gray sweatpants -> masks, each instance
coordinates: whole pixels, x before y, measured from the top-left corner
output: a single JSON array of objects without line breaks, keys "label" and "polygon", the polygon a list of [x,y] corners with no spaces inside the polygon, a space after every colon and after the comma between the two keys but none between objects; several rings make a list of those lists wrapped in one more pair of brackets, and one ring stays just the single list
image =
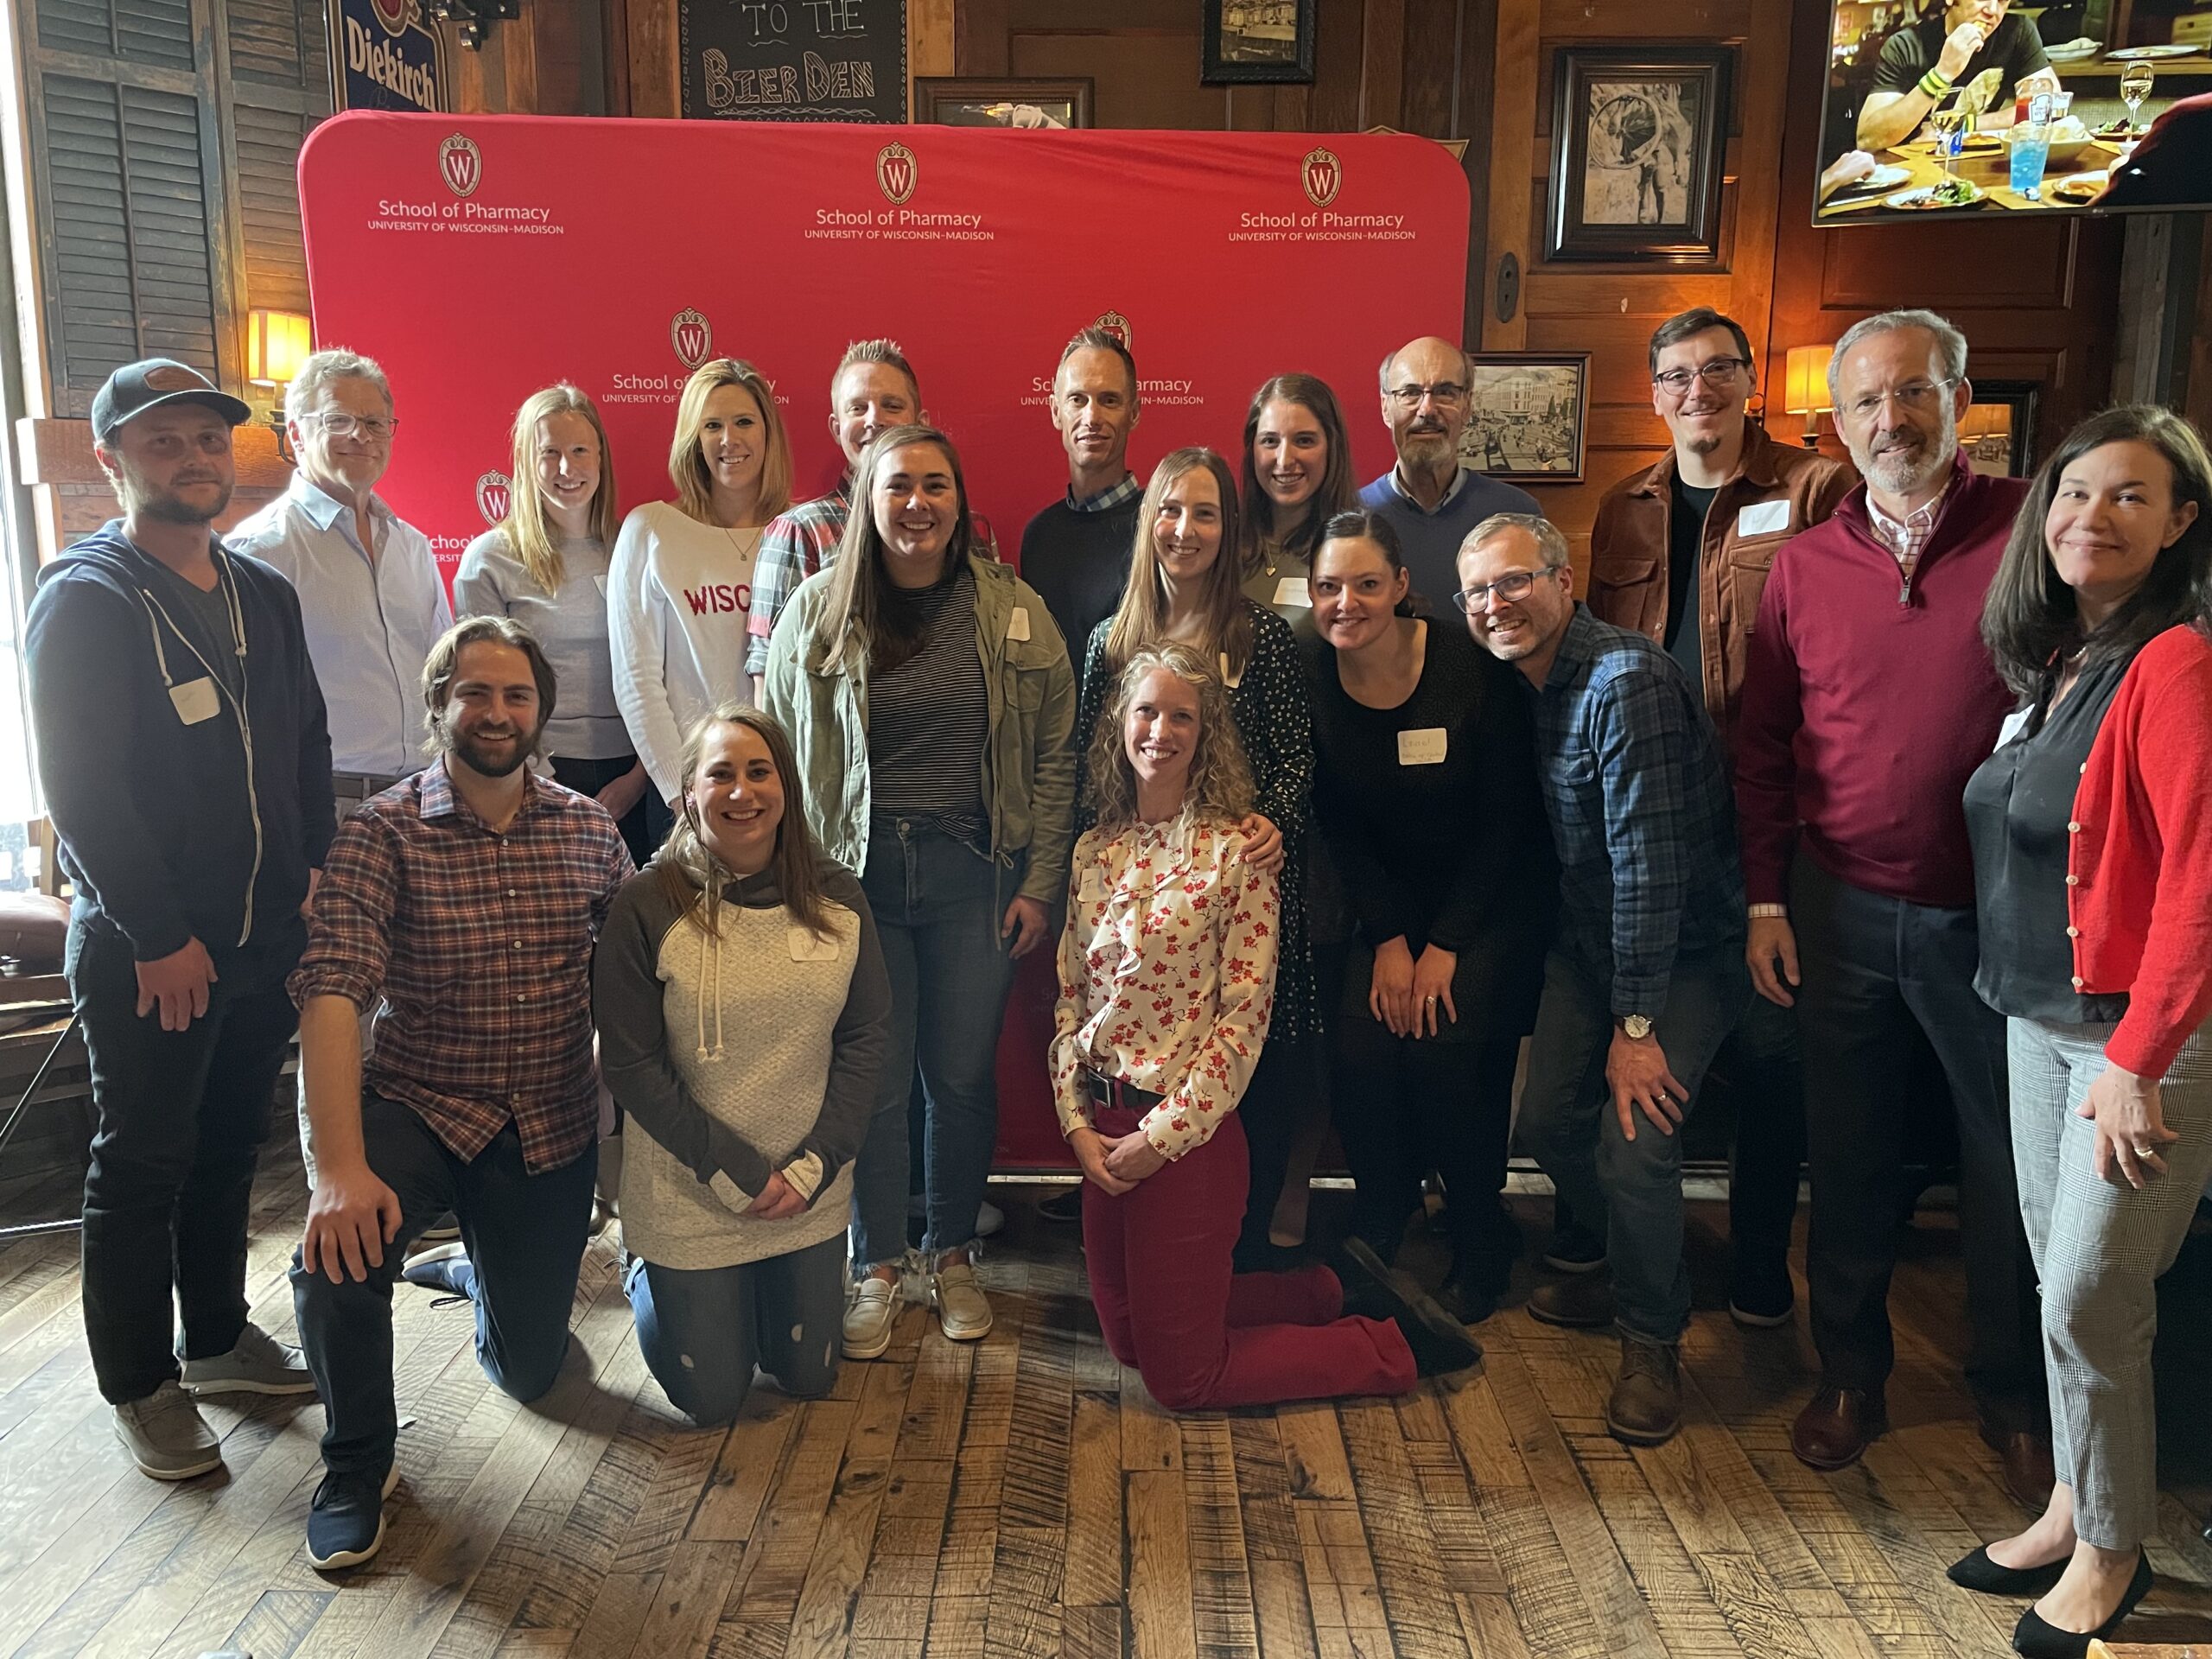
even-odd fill
[{"label": "gray sweatpants", "polygon": [[2093,1169],[2094,1124],[2075,1114],[2105,1064],[2113,1024],[2056,1025],[2015,1018],[2008,1021],[2012,1131],[2024,1223],[2040,1284],[2056,1476],[2073,1489],[2076,1536],[2103,1548],[2133,1549],[2157,1531],[2157,1457],[2152,1355],[2157,1324],[2155,1281],[2173,1263],[2212,1171],[2212,1022],[2194,1033],[2160,1084],[2163,1121],[2180,1136],[2162,1151],[2167,1169],[2137,1191],[2117,1173],[2101,1180]]}]

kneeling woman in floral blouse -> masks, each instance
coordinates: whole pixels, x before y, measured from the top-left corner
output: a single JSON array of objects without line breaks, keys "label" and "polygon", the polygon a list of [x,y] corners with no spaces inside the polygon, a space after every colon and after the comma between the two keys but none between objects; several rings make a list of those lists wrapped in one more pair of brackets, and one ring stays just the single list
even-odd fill
[{"label": "kneeling woman in floral blouse", "polygon": [[1096,823],[1076,846],[1050,1063],[1058,1115],[1085,1176],[1083,1219],[1091,1290],[1108,1347],[1168,1409],[1261,1404],[1305,1397],[1406,1392],[1421,1373],[1466,1365],[1478,1356],[1461,1330],[1440,1314],[1426,1319],[1383,1283],[1368,1288],[1382,1319],[1344,1317],[1344,1287],[1319,1263],[1290,1274],[1234,1274],[1230,1261],[1247,1197],[1249,1163],[1236,1109],[1267,1038],[1275,975],[1278,911],[1275,876],[1241,858],[1253,786],[1221,685],[1186,646],[1141,647],[1121,671],[1087,766]]}]

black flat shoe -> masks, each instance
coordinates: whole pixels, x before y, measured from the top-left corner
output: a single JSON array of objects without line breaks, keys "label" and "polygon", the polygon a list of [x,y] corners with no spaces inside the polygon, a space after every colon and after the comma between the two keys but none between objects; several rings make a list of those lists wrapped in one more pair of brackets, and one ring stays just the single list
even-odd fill
[{"label": "black flat shoe", "polygon": [[1946,1571],[1951,1582],[1979,1593],[2013,1597],[2040,1597],[2057,1583],[2070,1556],[2036,1567],[2012,1568],[1993,1561],[1984,1546],[1952,1564]]},{"label": "black flat shoe", "polygon": [[2090,1643],[2107,1636],[2126,1618],[2152,1586],[2154,1577],[2145,1554],[2139,1556],[2139,1565],[2116,1611],[2094,1631],[2080,1633],[2062,1630],[2039,1617],[2031,1606],[2024,1612],[2013,1634],[2013,1649],[2028,1659],[2086,1659]]}]

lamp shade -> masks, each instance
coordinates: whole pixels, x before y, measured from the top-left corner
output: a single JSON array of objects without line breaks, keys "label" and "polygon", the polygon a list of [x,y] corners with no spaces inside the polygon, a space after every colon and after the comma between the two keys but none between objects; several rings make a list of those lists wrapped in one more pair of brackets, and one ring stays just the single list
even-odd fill
[{"label": "lamp shade", "polygon": [[270,386],[289,385],[312,349],[311,319],[300,314],[256,308],[249,313],[246,344],[247,377],[253,384]]},{"label": "lamp shade", "polygon": [[1787,413],[1814,416],[1833,410],[1826,376],[1834,351],[1830,345],[1789,347],[1786,356],[1784,408]]}]

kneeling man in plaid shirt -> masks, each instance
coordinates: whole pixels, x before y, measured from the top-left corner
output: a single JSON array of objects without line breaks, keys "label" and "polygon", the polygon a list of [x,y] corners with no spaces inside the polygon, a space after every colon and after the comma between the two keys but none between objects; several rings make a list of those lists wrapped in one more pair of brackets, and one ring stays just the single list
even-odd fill
[{"label": "kneeling man in plaid shirt", "polygon": [[[391,1294],[407,1243],[448,1211],[458,1217],[467,1255],[450,1264],[449,1284],[474,1302],[479,1363],[502,1390],[527,1402],[552,1387],[568,1346],[569,1312],[592,1215],[598,1116],[590,992],[593,946],[612,898],[633,868],[615,823],[598,802],[532,774],[526,765],[555,707],[555,676],[534,638],[506,618],[476,617],[453,627],[429,653],[423,680],[435,759],[423,771],[367,801],[338,833],[315,893],[309,944],[289,985],[301,1014],[302,1061],[318,1169],[303,1242],[291,1273],[302,1346],[326,1406],[325,1468],[308,1518],[308,1556],[318,1569],[353,1566],[373,1556],[384,1538],[383,1502],[396,1480]],[[371,1057],[362,1061],[357,1019],[381,1000]]]}]

